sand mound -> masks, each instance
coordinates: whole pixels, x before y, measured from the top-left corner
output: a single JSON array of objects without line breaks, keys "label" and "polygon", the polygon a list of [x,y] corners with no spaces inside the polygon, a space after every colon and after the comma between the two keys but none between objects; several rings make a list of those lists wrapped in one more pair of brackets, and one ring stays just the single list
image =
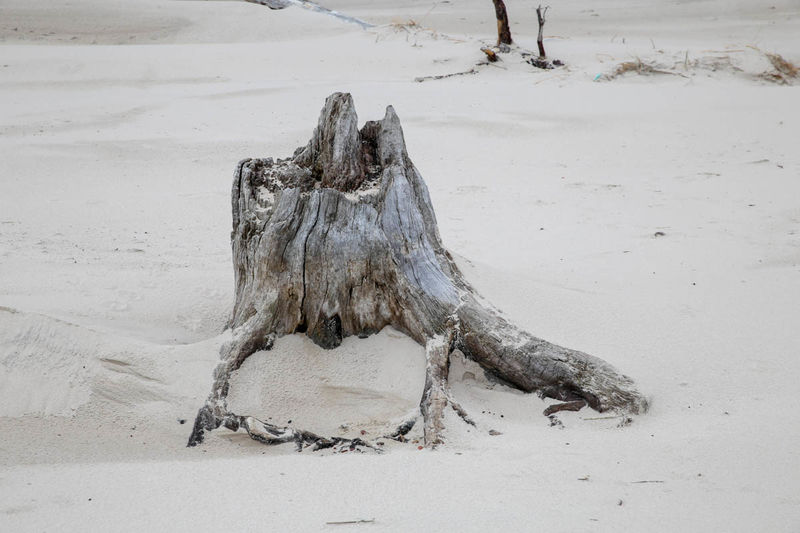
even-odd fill
[{"label": "sand mound", "polygon": [[254,353],[232,377],[229,404],[233,412],[254,416],[277,425],[287,425],[331,436],[357,436],[363,429],[371,435],[383,434],[393,429],[410,414],[417,410],[425,379],[425,350],[408,337],[389,327],[378,334],[362,339],[351,337],[345,339],[340,347],[333,350],[325,350],[315,345],[304,335],[292,335],[277,339],[273,350]]},{"label": "sand mound", "polygon": [[71,416],[108,403],[126,412],[147,412],[158,404],[167,404],[174,408],[183,408],[204,395],[202,387],[214,364],[218,339],[185,346],[165,346],[137,341],[122,336],[104,333],[39,314],[21,312],[5,307],[0,309],[0,416],[15,417],[28,415],[49,416]]},{"label": "sand mound", "polygon": [[[46,316],[0,307],[0,417],[66,417],[97,422],[112,412],[125,414],[118,421],[123,427],[131,420],[151,419],[154,426],[172,426],[180,417],[190,417],[203,400],[223,335],[197,344],[173,346],[148,343],[109,333],[104,333]],[[272,350],[253,354],[234,375],[229,400],[234,411],[267,420],[279,425],[290,425],[333,436],[360,435],[361,429],[376,437],[389,431],[417,410],[424,383],[425,356],[423,348],[403,334],[389,328],[366,339],[348,338],[335,350],[322,350],[302,334],[279,338]],[[220,439],[231,437],[220,430]]]}]

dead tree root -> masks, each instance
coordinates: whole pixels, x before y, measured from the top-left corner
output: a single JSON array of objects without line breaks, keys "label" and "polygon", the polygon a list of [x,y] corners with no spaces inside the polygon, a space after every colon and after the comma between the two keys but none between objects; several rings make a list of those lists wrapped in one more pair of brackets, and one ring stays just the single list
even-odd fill
[{"label": "dead tree root", "polygon": [[587,405],[586,401],[582,399],[561,403],[551,405],[546,408],[543,412],[544,416],[548,417],[558,412],[565,411],[578,411],[583,408]]}]

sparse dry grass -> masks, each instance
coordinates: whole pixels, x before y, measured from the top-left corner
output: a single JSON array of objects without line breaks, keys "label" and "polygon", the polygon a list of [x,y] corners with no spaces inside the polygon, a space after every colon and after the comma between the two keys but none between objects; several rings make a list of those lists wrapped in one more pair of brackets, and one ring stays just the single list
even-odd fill
[{"label": "sparse dry grass", "polygon": [[784,58],[780,54],[764,53],[777,72],[786,77],[791,78],[797,78],[800,71],[794,64]]},{"label": "sparse dry grass", "polygon": [[637,57],[635,61],[627,61],[619,64],[613,72],[605,76],[606,79],[611,80],[630,72],[642,75],[662,74],[675,75],[685,77],[687,76],[672,70],[667,70],[654,63],[646,62]]},{"label": "sparse dry grass", "polygon": [[[635,73],[641,75],[666,74],[689,77],[697,71],[724,72],[736,75],[742,75],[751,79],[758,79],[779,84],[793,84],[800,80],[800,68],[779,54],[765,52],[754,46],[747,46],[759,53],[768,60],[773,68],[760,72],[751,70],[747,71],[733,61],[730,55],[701,56],[690,60],[687,52],[683,58],[670,65],[651,60],[643,60],[638,57],[632,60],[619,63],[613,71],[604,75],[600,79],[611,80],[629,73]],[[744,50],[734,50],[739,53]]]},{"label": "sparse dry grass", "polygon": [[409,19],[405,21],[396,21],[389,24],[389,26],[397,31],[403,31],[418,30],[423,29],[418,22],[412,19]]},{"label": "sparse dry grass", "polygon": [[800,68],[779,54],[762,51],[758,46],[748,45],[748,47],[764,55],[773,67],[773,71],[765,71],[757,75],[757,78],[774,83],[786,85],[791,84],[800,77]]},{"label": "sparse dry grass", "polygon": [[630,61],[624,62],[618,65],[613,74],[615,77],[623,75],[629,72],[635,72],[638,74],[647,74],[655,72],[655,70],[653,66],[647,63],[642,62],[638,57],[635,61]]}]

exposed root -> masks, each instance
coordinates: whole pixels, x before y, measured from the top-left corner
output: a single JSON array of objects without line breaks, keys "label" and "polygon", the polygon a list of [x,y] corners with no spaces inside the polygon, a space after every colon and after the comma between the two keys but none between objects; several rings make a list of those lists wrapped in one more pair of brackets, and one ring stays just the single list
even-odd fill
[{"label": "exposed root", "polygon": [[468,69],[470,70],[440,75],[424,76],[415,78],[415,82],[421,82],[433,80],[439,80],[459,76],[477,74],[478,72],[477,68],[475,67]]},{"label": "exposed root", "polygon": [[253,417],[238,417],[239,427],[243,428],[253,440],[267,444],[278,444],[295,441],[298,451],[302,451],[304,447],[310,447],[312,451],[337,447],[340,452],[357,450],[361,448],[368,448],[380,454],[381,450],[359,438],[349,439],[336,437],[326,438],[310,432],[287,427],[281,427],[267,423]]},{"label": "exposed root", "polygon": [[577,400],[561,403],[551,405],[546,408],[543,412],[544,415],[549,417],[549,416],[561,411],[578,411],[583,408],[586,407],[587,403],[584,399]]},{"label": "exposed root", "polygon": [[471,419],[465,409],[458,403],[454,400],[451,394],[448,394],[448,401],[453,410],[461,417],[463,421],[472,426],[476,426],[475,422]]},{"label": "exposed root", "polygon": [[544,58],[538,57],[531,57],[526,61],[530,64],[535,67],[546,70],[550,70],[554,69],[558,67],[565,66],[563,62],[557,59],[551,61]]},{"label": "exposed root", "polygon": [[398,426],[396,430],[392,433],[390,435],[386,435],[384,438],[395,440],[399,442],[405,442],[405,437],[411,430],[415,426],[417,418],[415,417],[407,420]]},{"label": "exposed root", "polygon": [[448,382],[449,376],[450,356],[454,348],[456,328],[449,328],[447,334],[430,339],[426,345],[426,381],[420,405],[424,423],[424,442],[426,447],[433,448],[443,443],[442,433],[444,429],[444,411],[448,404],[467,423],[476,426],[461,405],[454,401],[450,392]]},{"label": "exposed root", "polygon": [[449,367],[449,357],[452,341],[452,334],[445,338],[436,338],[429,340],[426,346],[426,381],[420,405],[424,423],[424,441],[426,447],[434,447],[442,442],[441,433],[444,428],[443,416],[447,401],[447,383]]},{"label": "exposed root", "polygon": [[221,417],[215,415],[208,406],[204,406],[199,412],[187,446],[192,447],[200,444],[204,439],[204,431],[210,431],[222,426],[235,432],[243,428],[253,440],[270,445],[294,442],[299,452],[308,447],[315,451],[323,449],[338,447],[338,451],[352,451],[362,448],[367,448],[380,453],[380,449],[359,438],[351,439],[336,437],[327,438],[308,431],[273,425],[251,416],[239,416],[229,413]]},{"label": "exposed root", "polygon": [[204,441],[204,435],[205,431],[211,431],[217,428],[221,425],[221,421],[214,416],[208,405],[204,405],[198,412],[195,421],[193,429],[188,441],[187,446],[192,447],[199,445]]},{"label": "exposed root", "polygon": [[556,68],[565,66],[564,62],[558,59],[549,59],[516,45],[508,46],[503,45],[492,48],[485,47],[481,49],[488,56],[489,52],[505,54],[511,54],[512,58],[516,57],[529,64],[537,68],[547,70],[551,70]]},{"label": "exposed root", "polygon": [[491,66],[504,69],[506,68],[496,64],[502,61],[502,54],[509,54],[512,60],[516,58],[537,68],[546,70],[550,70],[566,66],[561,60],[542,58],[527,50],[516,45],[481,46],[480,51],[486,55],[486,60],[478,62],[475,66],[466,71],[457,72],[439,75],[422,76],[415,78],[415,82],[420,82],[445,79],[458,76],[477,74],[482,67]]}]

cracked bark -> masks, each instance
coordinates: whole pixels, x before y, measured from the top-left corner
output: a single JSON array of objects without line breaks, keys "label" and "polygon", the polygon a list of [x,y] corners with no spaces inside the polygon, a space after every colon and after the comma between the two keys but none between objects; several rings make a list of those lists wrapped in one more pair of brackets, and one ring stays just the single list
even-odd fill
[{"label": "cracked bark", "polygon": [[253,352],[271,348],[274,337],[302,331],[323,348],[336,348],[347,335],[368,336],[390,325],[426,347],[428,366],[425,391],[421,402],[427,446],[443,442],[442,414],[448,404],[469,423],[467,413],[453,400],[446,382],[450,353],[456,348],[497,378],[518,389],[569,402],[582,401],[600,412],[642,413],[648,404],[630,379],[600,359],[544,341],[506,321],[497,310],[482,301],[462,275],[442,243],[426,185],[407,154],[400,121],[391,105],[381,121],[369,121],[358,131],[356,114],[350,94],[334,93],[326,101],[312,139],[289,159],[248,159],[237,165],[232,191],[232,247],[236,289],[230,340],[222,346],[210,396],[199,412],[188,445],[201,443],[204,432],[224,425],[231,429],[244,428],[254,439],[268,443],[292,441],[302,444],[346,443],[341,439],[324,439],[309,432],[271,426],[251,416],[230,413],[226,401],[231,373]]}]

